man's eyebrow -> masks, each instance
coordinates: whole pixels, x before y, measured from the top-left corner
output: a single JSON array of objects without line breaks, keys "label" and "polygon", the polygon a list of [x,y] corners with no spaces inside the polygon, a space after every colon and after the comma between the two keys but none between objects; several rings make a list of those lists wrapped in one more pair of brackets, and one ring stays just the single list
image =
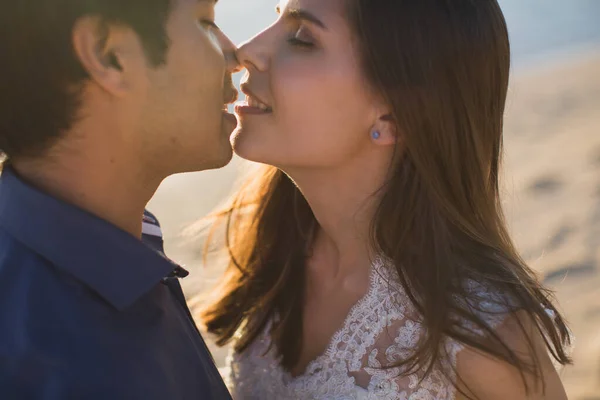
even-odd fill
[{"label": "man's eyebrow", "polygon": [[[320,20],[313,14],[305,10],[296,8],[287,8],[284,14],[285,17],[290,18],[296,20],[306,21],[316,25],[324,30],[328,30],[325,24]],[[275,7],[277,13],[282,13],[279,5]]]},{"label": "man's eyebrow", "polygon": [[197,0],[198,3],[213,3],[211,4],[216,5],[218,1],[219,0]]}]

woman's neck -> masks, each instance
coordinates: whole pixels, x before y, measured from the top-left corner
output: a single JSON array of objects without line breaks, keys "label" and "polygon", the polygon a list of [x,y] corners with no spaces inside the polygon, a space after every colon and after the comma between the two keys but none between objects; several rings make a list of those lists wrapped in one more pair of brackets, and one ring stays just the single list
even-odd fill
[{"label": "woman's neck", "polygon": [[298,186],[307,200],[318,223],[318,228],[314,235],[313,254],[319,257],[324,257],[329,260],[328,265],[337,266],[334,275],[352,273],[346,269],[351,269],[358,265],[370,266],[371,253],[370,248],[371,226],[375,211],[380,199],[380,190],[384,184],[387,172],[384,168],[365,168],[365,164],[327,170],[291,171],[290,176]]}]

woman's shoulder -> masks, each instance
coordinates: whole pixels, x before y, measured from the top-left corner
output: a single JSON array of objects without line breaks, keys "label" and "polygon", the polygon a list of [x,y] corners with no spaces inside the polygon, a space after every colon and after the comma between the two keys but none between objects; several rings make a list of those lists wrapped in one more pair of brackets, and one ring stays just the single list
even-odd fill
[{"label": "woman's shoulder", "polygon": [[[497,326],[509,315],[519,309],[519,303],[516,298],[500,285],[483,279],[465,278],[456,281],[455,286],[457,287],[456,294],[451,297],[454,304],[450,309],[459,309],[463,311],[459,314],[472,314],[492,327]],[[374,282],[382,296],[394,298],[395,302],[405,313],[410,314],[412,318],[420,319],[415,315],[416,309],[407,296],[407,291],[402,284],[398,272],[391,261],[381,257],[375,265],[376,276]],[[467,320],[456,313],[451,317],[462,324],[467,324]],[[418,293],[413,293],[417,299]]]},{"label": "woman's shoulder", "polygon": [[[523,371],[493,355],[484,353],[478,346],[473,346],[454,339],[448,339],[453,355],[454,365],[461,380],[469,389],[468,393],[478,398],[495,399],[513,398],[518,399],[566,399],[556,368],[546,346],[545,339],[537,327],[532,310],[520,303],[516,297],[499,284],[470,279],[464,282],[465,296],[457,300],[462,309],[470,313],[471,318],[464,318],[459,321],[459,327],[477,342],[477,336],[483,341],[491,340],[502,344],[499,349],[501,352],[510,351],[526,365],[537,365],[541,374],[541,379],[533,373]],[[554,319],[554,311],[540,305],[550,318]],[[547,385],[546,390],[555,397],[544,397],[541,385]]]},{"label": "woman's shoulder", "polygon": [[506,290],[500,286],[484,280],[466,279],[462,281],[462,296],[455,295],[454,300],[459,308],[474,316],[482,321],[491,328],[495,328],[514,312],[519,309],[519,304],[516,298]]},{"label": "woman's shoulder", "polygon": [[465,345],[460,346],[460,350],[456,355],[455,366],[457,372],[461,379],[462,388],[477,398],[496,399],[551,399],[562,400],[567,398],[560,380],[557,369],[547,349],[544,337],[540,333],[530,315],[524,310],[505,313],[503,318],[494,319],[493,332],[504,344],[509,349],[527,365],[536,364],[539,368],[536,372],[522,371],[510,364],[473,347]]}]

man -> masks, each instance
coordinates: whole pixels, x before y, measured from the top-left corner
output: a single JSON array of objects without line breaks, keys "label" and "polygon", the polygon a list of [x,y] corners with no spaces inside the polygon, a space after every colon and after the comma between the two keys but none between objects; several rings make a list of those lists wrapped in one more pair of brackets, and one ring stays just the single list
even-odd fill
[{"label": "man", "polygon": [[[223,109],[238,96],[231,83],[231,74],[238,69],[233,46],[214,24],[214,0],[16,0],[3,2],[0,14],[0,76],[0,149],[7,157],[0,180],[0,398],[5,399],[230,399],[209,353],[190,316],[177,279],[188,273],[141,241],[144,207],[164,178],[175,173],[222,167],[232,158],[229,136],[235,126],[235,118]],[[158,225],[148,213],[144,221]]]}]

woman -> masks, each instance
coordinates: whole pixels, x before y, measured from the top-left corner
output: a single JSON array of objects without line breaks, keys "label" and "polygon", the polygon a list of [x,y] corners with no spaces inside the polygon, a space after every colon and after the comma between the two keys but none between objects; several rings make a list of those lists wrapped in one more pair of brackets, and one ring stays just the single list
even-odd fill
[{"label": "woman", "polygon": [[240,48],[238,57],[249,73],[242,87],[248,102],[237,106],[240,125],[232,138],[235,152],[244,158],[268,165],[246,183],[220,214],[226,222],[230,264],[218,298],[202,313],[208,330],[217,336],[220,346],[233,342],[231,386],[234,397],[241,399],[566,399],[565,393],[550,358],[563,365],[571,362],[566,352],[570,340],[564,320],[552,304],[551,297],[517,253],[509,237],[502,214],[498,182],[504,108],[509,74],[509,43],[504,19],[496,0],[282,0],[277,21]]}]

